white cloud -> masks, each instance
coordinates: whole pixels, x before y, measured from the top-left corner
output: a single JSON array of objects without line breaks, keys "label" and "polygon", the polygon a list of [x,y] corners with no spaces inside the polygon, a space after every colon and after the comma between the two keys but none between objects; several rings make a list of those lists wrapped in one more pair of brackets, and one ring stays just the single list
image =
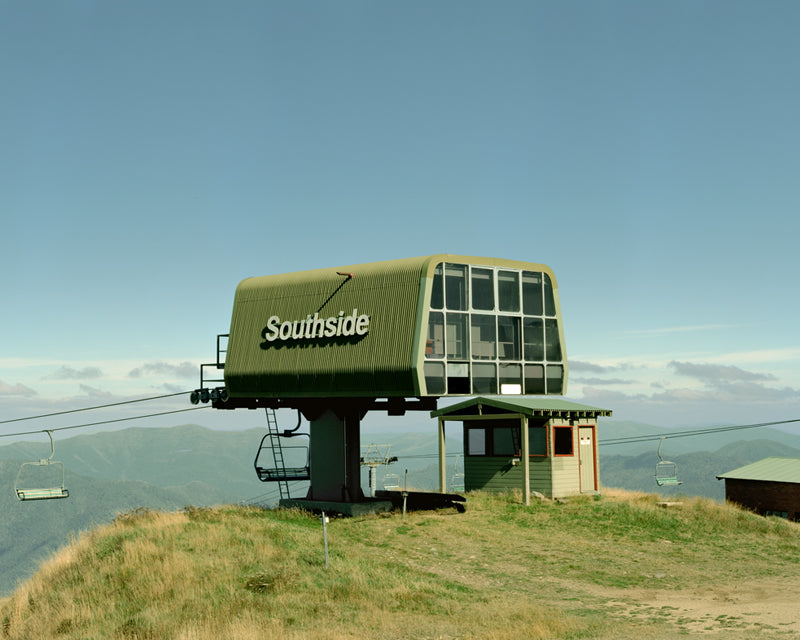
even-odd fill
[{"label": "white cloud", "polygon": [[4,382],[0,379],[0,396],[30,396],[37,395],[36,391],[20,383],[13,385]]},{"label": "white cloud", "polygon": [[144,364],[131,370],[127,376],[131,378],[137,378],[149,376],[154,376],[184,378],[193,378],[199,376],[199,366],[188,361],[185,361],[177,364],[173,364],[162,361],[158,361]]},{"label": "white cloud", "polygon": [[109,399],[114,397],[112,393],[96,388],[89,386],[90,385],[81,384],[79,386],[81,391],[88,396],[95,399]]},{"label": "white cloud", "polygon": [[101,369],[95,366],[88,366],[81,369],[77,369],[63,364],[58,370],[46,377],[49,379],[60,380],[77,380],[94,379],[102,377],[103,374]]},{"label": "white cloud", "polygon": [[707,363],[698,363],[675,361],[671,361],[668,366],[678,375],[690,377],[711,385],[735,381],[773,381],[777,378],[773,375],[747,371],[736,366]]}]

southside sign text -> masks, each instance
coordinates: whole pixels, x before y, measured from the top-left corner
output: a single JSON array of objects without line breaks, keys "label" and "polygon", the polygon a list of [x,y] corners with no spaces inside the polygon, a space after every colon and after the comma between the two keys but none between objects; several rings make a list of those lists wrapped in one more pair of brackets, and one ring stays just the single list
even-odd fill
[{"label": "southside sign text", "polygon": [[338,315],[325,318],[320,318],[318,313],[308,314],[305,320],[281,321],[280,317],[275,315],[270,317],[265,328],[261,331],[261,337],[265,340],[260,345],[262,349],[266,349],[275,341],[312,340],[344,336],[362,336],[367,334],[369,330],[370,317],[365,314],[358,315],[358,309],[353,309],[352,314],[345,316],[345,311],[340,311]]}]

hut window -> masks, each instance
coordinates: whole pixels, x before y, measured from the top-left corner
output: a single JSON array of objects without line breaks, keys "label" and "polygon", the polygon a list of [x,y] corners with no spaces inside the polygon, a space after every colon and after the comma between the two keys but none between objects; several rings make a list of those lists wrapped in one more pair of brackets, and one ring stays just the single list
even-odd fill
[{"label": "hut window", "polygon": [[493,447],[493,455],[498,456],[510,456],[519,455],[520,449],[518,439],[519,427],[497,427],[492,429],[493,435],[492,439]]},{"label": "hut window", "polygon": [[547,430],[544,425],[534,426],[529,425],[528,429],[529,437],[529,456],[547,456]]},{"label": "hut window", "polygon": [[476,456],[486,456],[486,430],[483,428],[467,428],[467,455]]},{"label": "hut window", "polygon": [[559,456],[569,456],[573,455],[573,440],[572,427],[568,426],[558,426],[554,428],[554,455]]}]

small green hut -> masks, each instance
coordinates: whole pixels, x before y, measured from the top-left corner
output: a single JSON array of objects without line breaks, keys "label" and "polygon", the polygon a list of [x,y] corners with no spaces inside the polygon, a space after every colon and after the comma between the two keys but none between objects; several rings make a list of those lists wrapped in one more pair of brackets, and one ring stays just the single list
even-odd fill
[{"label": "small green hut", "polygon": [[438,418],[440,438],[440,485],[446,486],[444,475],[444,441],[445,421],[463,422],[464,452],[464,478],[466,491],[478,489],[498,491],[521,488],[527,505],[532,491],[554,498],[583,494],[596,494],[600,493],[597,441],[597,419],[613,415],[611,411],[554,398],[526,398],[478,397],[432,412],[431,417]]}]

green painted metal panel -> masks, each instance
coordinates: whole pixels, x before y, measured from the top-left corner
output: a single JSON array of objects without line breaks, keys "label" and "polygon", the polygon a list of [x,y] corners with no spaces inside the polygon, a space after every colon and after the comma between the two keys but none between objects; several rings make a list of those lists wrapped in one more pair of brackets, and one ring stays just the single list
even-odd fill
[{"label": "green painted metal panel", "polygon": [[[414,342],[421,281],[426,271],[428,258],[350,266],[254,278],[242,281],[236,290],[225,368],[226,386],[232,397],[277,397],[290,395],[297,397],[415,395]],[[341,335],[305,337],[328,330],[334,325]],[[290,323],[293,336],[284,339],[286,323]],[[361,334],[352,326],[362,317]],[[295,338],[300,331],[304,332],[303,338]]]},{"label": "green painted metal panel", "polygon": [[[546,274],[551,280],[555,299],[560,346],[565,349],[556,278],[546,265],[518,261],[444,254],[436,255],[251,278],[241,281],[236,291],[227,347],[224,375],[227,391],[232,398],[327,397],[408,397],[445,394],[428,394],[423,371],[434,271],[439,262],[534,271]],[[563,357],[563,393],[566,389],[567,364],[565,351]]]}]

